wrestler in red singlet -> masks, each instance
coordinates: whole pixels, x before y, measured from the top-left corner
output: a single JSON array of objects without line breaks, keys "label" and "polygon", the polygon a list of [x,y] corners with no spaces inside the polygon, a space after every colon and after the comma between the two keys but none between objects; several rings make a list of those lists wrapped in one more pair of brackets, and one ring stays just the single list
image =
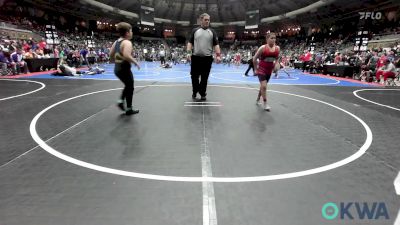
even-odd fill
[{"label": "wrestler in red singlet", "polygon": [[[259,76],[260,82],[263,80],[267,80],[267,83],[274,69],[276,60],[278,59],[279,53],[279,47],[275,45],[271,48],[273,49],[272,52],[270,48],[268,45],[264,45],[262,53],[260,57],[258,58],[260,59],[256,73]],[[261,75],[262,78],[260,78]]]},{"label": "wrestler in red singlet", "polygon": [[[261,95],[263,97],[264,109],[268,112],[271,108],[267,103],[267,98],[266,94],[267,90],[267,84],[270,78],[272,73],[275,68],[279,68],[279,60],[278,60],[280,49],[275,43],[276,41],[276,36],[273,32],[266,35],[266,44],[260,47],[257,52],[253,58],[253,63],[256,69],[256,73],[258,76],[260,83],[260,88],[259,93],[257,99],[257,104],[259,104],[260,99]],[[258,64],[257,59],[260,59]]]}]

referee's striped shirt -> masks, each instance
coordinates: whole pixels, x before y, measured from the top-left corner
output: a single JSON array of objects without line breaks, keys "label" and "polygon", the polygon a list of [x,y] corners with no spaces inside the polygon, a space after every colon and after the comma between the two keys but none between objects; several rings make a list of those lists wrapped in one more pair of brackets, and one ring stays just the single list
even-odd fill
[{"label": "referee's striped shirt", "polygon": [[218,38],[216,33],[213,29],[209,28],[205,28],[199,27],[193,29],[190,38],[190,43],[192,44],[193,48],[193,55],[198,56],[212,56],[214,46],[218,45]]}]

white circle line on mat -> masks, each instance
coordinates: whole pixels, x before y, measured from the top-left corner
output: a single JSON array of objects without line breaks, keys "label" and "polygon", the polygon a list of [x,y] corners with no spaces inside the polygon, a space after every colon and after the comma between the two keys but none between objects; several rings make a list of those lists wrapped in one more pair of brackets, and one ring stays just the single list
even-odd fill
[{"label": "white circle line on mat", "polygon": [[[191,77],[187,75],[187,76],[174,77],[168,78],[138,78],[134,77],[135,81],[157,81],[168,80],[181,79]],[[83,80],[98,80],[111,81],[115,81],[120,80],[117,77],[113,78],[95,78],[77,77],[66,77],[70,79]]]},{"label": "white circle line on mat", "polygon": [[[321,86],[328,85],[335,85],[340,83],[340,81],[339,80],[335,80],[335,83],[326,83],[308,84],[302,84],[290,83],[286,83],[272,82],[268,84],[275,85],[305,85],[316,86],[323,85]],[[230,79],[223,78],[217,77],[212,74],[210,74],[210,77],[221,80],[229,81],[234,82],[246,83],[259,84],[259,82],[250,81],[246,81]],[[334,79],[326,78],[321,78],[324,79],[328,79],[332,80]]]},{"label": "white circle line on mat", "polygon": [[[242,74],[244,73],[239,71],[235,71],[229,72],[225,71],[223,72],[215,72],[211,73],[211,76],[212,74],[215,79],[215,75],[218,74]],[[273,78],[272,74],[271,76],[271,80],[275,80],[282,81],[284,80],[293,81],[301,79],[299,77],[287,78]],[[255,77],[253,76],[248,76],[251,77]],[[218,76],[217,79],[219,78]],[[250,81],[253,82],[255,81]],[[239,79],[238,81],[240,81]],[[245,80],[244,82],[246,82]]]},{"label": "white circle line on mat", "polygon": [[[120,90],[120,88],[110,89],[88,93],[69,98],[58,102],[45,108],[34,117],[30,124],[30,133],[35,142],[46,151],[56,157],[76,165],[90,169],[106,173],[130,177],[155,180],[166,181],[193,182],[225,182],[229,183],[238,182],[245,182],[266,181],[287,179],[299,177],[316,174],[335,169],[348,164],[359,158],[367,151],[371,144],[373,139],[372,131],[366,123],[360,118],[344,109],[329,103],[323,101],[308,97],[295,94],[271,90],[269,92],[273,92],[298,97],[306,99],[327,105],[345,113],[356,119],[364,128],[366,133],[366,138],[364,143],[357,152],[346,158],[328,165],[306,170],[281,174],[261,176],[241,177],[192,177],[168,176],[153,174],[149,174],[120,170],[101,166],[93,164],[76,159],[57,151],[40,138],[36,130],[36,124],[40,117],[46,112],[56,106],[68,101],[89,95],[116,90]],[[208,86],[213,87],[259,90],[256,88],[232,86],[212,85]],[[183,86],[190,87],[190,85],[149,85],[147,86],[135,86],[138,87],[172,87]]]},{"label": "white circle line on mat", "polygon": [[386,107],[395,110],[400,111],[400,109],[398,108],[387,105],[386,105],[369,100],[358,95],[358,92],[367,91],[400,91],[400,89],[360,89],[352,92],[358,98],[371,103],[374,104],[384,107]]},{"label": "white circle line on mat", "polygon": [[1,97],[0,101],[2,101],[23,96],[27,95],[32,94],[41,90],[45,88],[47,86],[44,83],[30,80],[26,80],[10,79],[0,79],[0,81],[3,80],[12,81],[21,82],[25,82],[36,83],[41,85],[41,87],[37,89],[30,92],[25,93],[21,94],[8,97],[2,98]]}]

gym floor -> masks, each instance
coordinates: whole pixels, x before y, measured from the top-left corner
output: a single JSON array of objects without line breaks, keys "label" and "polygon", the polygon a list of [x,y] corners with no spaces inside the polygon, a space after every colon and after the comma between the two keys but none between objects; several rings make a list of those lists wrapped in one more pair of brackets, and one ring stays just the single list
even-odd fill
[{"label": "gym floor", "polygon": [[[366,224],[393,225],[398,215],[400,204],[400,196],[396,195],[394,181],[400,170],[399,138],[400,116],[400,89],[383,87],[339,78],[305,74],[298,70],[281,70],[277,78],[273,77],[268,88],[268,99],[272,109],[268,113],[255,104],[258,88],[258,79],[252,76],[243,77],[246,66],[214,65],[210,75],[207,100],[203,102],[191,100],[190,65],[177,65],[170,69],[160,69],[158,63],[143,63],[140,71],[134,70],[135,78],[134,106],[140,110],[138,115],[126,116],[115,106],[123,85],[113,74],[113,65],[105,65],[106,72],[101,75],[86,75],[78,77],[56,77],[43,73],[0,79],[0,152],[0,225],[104,225],[162,225],[166,224],[183,225],[242,225],[269,224],[273,225]],[[353,203],[348,209],[353,219],[340,211],[338,216],[329,220],[321,210],[329,201],[337,205]],[[360,218],[355,205],[366,203],[371,210],[374,202],[386,206],[376,213],[373,219]]]}]

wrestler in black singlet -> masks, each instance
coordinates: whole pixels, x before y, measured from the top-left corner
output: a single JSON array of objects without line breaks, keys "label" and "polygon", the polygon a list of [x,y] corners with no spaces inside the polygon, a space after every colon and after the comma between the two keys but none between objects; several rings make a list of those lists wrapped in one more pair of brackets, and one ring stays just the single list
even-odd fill
[{"label": "wrestler in black singlet", "polygon": [[117,77],[124,83],[125,87],[122,92],[121,99],[118,105],[123,111],[124,109],[124,105],[123,103],[125,99],[126,101],[126,107],[127,105],[126,114],[128,115],[135,114],[139,112],[139,110],[133,110],[132,107],[132,101],[134,89],[134,80],[133,75],[131,69],[131,64],[122,57],[121,49],[120,48],[121,44],[124,40],[125,39],[121,40],[118,40],[115,45],[115,65],[114,72]]}]

